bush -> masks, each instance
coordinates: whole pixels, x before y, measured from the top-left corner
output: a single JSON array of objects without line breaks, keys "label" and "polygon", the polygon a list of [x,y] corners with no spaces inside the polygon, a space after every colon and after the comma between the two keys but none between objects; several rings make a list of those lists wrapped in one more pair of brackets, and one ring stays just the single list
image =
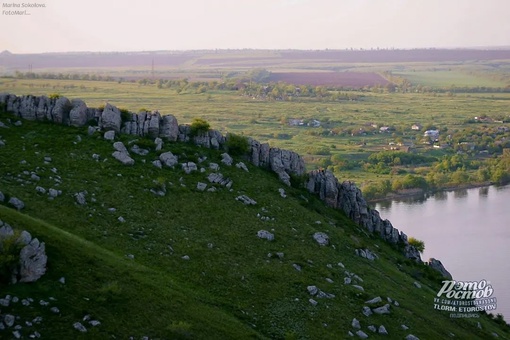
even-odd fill
[{"label": "bush", "polygon": [[190,127],[191,129],[191,136],[195,136],[208,132],[210,128],[210,124],[206,121],[203,119],[199,118],[195,118],[192,122]]},{"label": "bush", "polygon": [[58,99],[62,96],[61,95],[57,93],[53,93],[49,95],[49,99]]},{"label": "bush", "polygon": [[132,114],[126,109],[121,108],[119,110],[121,114],[121,119],[123,123],[125,123],[131,121],[132,117]]},{"label": "bush", "polygon": [[240,135],[234,134],[228,134],[226,144],[227,150],[230,154],[235,155],[243,155],[248,154],[250,150],[250,146],[248,140],[248,138]]},{"label": "bush", "polygon": [[411,237],[408,240],[409,245],[414,246],[421,254],[424,251],[425,247],[424,241],[416,239],[417,238]]},{"label": "bush", "polygon": [[0,244],[0,283],[8,283],[9,280],[19,261],[19,257],[22,246],[16,242],[19,236],[19,233],[15,232],[14,235],[3,239]]}]

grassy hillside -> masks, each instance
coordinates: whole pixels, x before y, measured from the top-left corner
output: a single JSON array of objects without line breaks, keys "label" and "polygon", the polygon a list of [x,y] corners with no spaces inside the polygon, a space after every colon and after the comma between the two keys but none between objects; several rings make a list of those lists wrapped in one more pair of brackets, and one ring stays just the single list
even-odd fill
[{"label": "grassy hillside", "polygon": [[[362,330],[372,338],[404,339],[410,333],[422,339],[440,339],[454,336],[460,339],[489,338],[494,331],[502,338],[509,338],[508,327],[504,328],[485,315],[477,319],[452,319],[449,314],[433,310],[433,299],[440,285],[440,278],[435,272],[406,260],[397,249],[355,226],[341,212],[331,209],[299,187],[286,188],[287,198],[281,197],[278,189],[283,187],[275,175],[248,164],[249,172],[221,164],[221,152],[181,143],[166,143],[163,149],[179,156],[179,162],[207,159],[198,165],[207,171],[187,174],[179,167],[159,169],[150,163],[159,156],[149,140],[139,139],[134,143],[151,150],[147,156],[130,155],[137,161],[133,167],[125,167],[111,157],[113,146],[98,133],[89,137],[86,128],[63,127],[49,123],[23,121],[21,127],[11,124],[17,119],[6,113],[0,113],[0,121],[9,127],[0,129],[0,139],[6,142],[0,148],[0,192],[23,200],[27,206],[20,212],[0,205],[0,219],[19,229],[25,229],[47,244],[48,272],[37,283],[0,286],[0,298],[8,294],[22,299],[33,298],[30,306],[14,303],[0,309],[0,313],[19,316],[20,333],[26,338],[36,330],[45,338],[123,339],[148,337],[152,339],[235,339],[258,338],[287,339],[341,339],[356,331],[351,324],[354,317],[360,320]],[[233,180],[232,191],[218,185],[215,192],[196,190],[197,182],[208,183],[209,162],[219,163],[221,174]],[[379,296],[384,300],[374,307],[384,306],[388,297],[399,304],[392,304],[390,314],[365,316],[361,312],[367,300]],[[318,303],[314,306],[307,288],[312,285],[336,297],[330,299],[313,297]],[[331,245],[321,248],[311,236],[318,231],[328,233]],[[380,257],[372,262],[355,255],[356,248],[368,248]],[[36,186],[61,190],[63,194],[51,200],[35,190]],[[367,329],[368,325],[384,325],[390,335],[378,335]],[[269,230],[276,238],[272,241],[258,239],[258,230]],[[256,205],[245,205],[234,198],[245,194],[256,201]],[[79,205],[74,197],[77,192],[86,192],[87,205]],[[81,333],[72,327],[79,320],[87,327],[88,333]],[[87,316],[102,323],[94,328],[82,319]],[[0,331],[0,338],[13,338],[11,329]],[[156,196],[150,189],[166,189],[166,196]],[[120,140],[127,144],[135,140],[135,136],[121,136]],[[43,322],[25,325],[40,315]],[[345,277],[352,277],[352,284],[344,284]],[[51,312],[50,307],[59,307],[59,313]],[[420,281],[422,288],[415,288],[414,281]],[[47,306],[40,305],[39,300],[50,302]],[[362,286],[364,291],[354,288],[354,284]],[[65,285],[58,281],[65,277]]]}]

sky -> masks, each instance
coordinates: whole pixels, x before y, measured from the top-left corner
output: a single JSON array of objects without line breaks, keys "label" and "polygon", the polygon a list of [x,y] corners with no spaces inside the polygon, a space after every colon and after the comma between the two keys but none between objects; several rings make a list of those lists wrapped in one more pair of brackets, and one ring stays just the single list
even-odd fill
[{"label": "sky", "polygon": [[[0,51],[7,50],[13,53],[28,53],[82,51],[138,51],[161,50],[225,49],[280,49],[419,48],[494,47],[503,46],[510,47],[510,0],[213,0],[21,0],[2,3],[0,19]],[[9,11],[26,11],[26,15],[8,15]],[[36,4],[40,7],[22,8],[23,4]],[[6,7],[7,3],[21,7]]]}]

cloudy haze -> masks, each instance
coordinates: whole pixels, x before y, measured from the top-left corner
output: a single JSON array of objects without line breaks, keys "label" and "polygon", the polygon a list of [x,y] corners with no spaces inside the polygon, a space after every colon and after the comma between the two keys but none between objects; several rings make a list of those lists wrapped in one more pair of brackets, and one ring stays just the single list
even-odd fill
[{"label": "cloudy haze", "polygon": [[[510,46],[510,1],[506,0],[268,0],[179,0],[124,0],[36,0],[32,3],[26,0],[13,2],[18,4],[33,3],[44,4],[45,8],[28,8],[29,15],[7,15],[3,13],[0,18],[0,49],[18,53],[76,51],[121,51],[211,49],[217,48],[302,49],[459,47]],[[24,10],[27,8],[7,8],[3,5],[2,10]]]}]

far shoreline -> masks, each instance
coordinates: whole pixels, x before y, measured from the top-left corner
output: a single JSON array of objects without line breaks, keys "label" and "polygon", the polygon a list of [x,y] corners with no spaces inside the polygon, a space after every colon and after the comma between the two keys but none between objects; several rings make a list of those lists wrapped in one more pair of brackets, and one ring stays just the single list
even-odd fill
[{"label": "far shoreline", "polygon": [[398,192],[393,192],[389,193],[384,197],[376,198],[368,200],[367,199],[367,203],[377,203],[387,201],[391,201],[402,198],[418,197],[420,196],[433,194],[439,192],[448,192],[466,189],[480,188],[485,187],[489,187],[497,184],[490,182],[482,182],[478,183],[463,184],[443,187],[432,190],[425,190],[418,188],[409,189],[401,190]]}]

